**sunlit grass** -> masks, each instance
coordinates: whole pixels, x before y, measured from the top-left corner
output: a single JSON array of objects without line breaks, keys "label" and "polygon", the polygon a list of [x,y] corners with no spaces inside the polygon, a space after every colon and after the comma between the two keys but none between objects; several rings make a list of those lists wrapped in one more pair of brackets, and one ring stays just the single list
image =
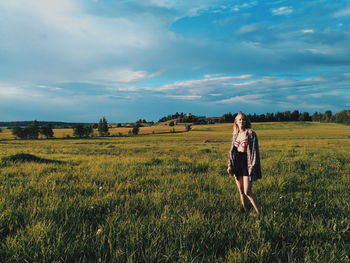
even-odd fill
[{"label": "sunlit grass", "polygon": [[[226,174],[226,160],[231,138],[232,124],[195,125],[192,132],[169,133],[169,126],[163,126],[153,134],[152,127],[141,128],[141,135],[82,139],[8,140],[4,130],[0,135],[1,158],[21,153],[28,153],[41,158],[34,162],[20,161],[16,162],[2,161],[0,171],[0,262],[349,262],[350,200],[348,189],[350,182],[350,127],[336,124],[308,123],[255,123],[254,127],[259,137],[262,162],[263,178],[254,185],[254,190],[263,208],[264,217],[256,217],[252,209],[246,216],[239,213],[239,200],[233,179]],[[128,130],[124,128],[114,128],[112,132],[127,134]],[[66,136],[70,130],[61,130],[61,135],[57,132],[57,138]],[[168,133],[157,134],[160,130]],[[52,160],[45,163],[39,160]],[[174,128],[184,129],[182,125]]]}]

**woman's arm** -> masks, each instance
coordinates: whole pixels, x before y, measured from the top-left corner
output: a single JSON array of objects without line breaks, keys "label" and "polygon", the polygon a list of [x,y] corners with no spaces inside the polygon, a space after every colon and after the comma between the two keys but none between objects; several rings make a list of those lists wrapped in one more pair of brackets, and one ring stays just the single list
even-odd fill
[{"label": "woman's arm", "polygon": [[231,145],[230,149],[228,153],[228,165],[227,172],[230,174],[232,174],[233,170],[233,166],[234,162],[233,158],[234,148],[235,136],[233,136]]}]

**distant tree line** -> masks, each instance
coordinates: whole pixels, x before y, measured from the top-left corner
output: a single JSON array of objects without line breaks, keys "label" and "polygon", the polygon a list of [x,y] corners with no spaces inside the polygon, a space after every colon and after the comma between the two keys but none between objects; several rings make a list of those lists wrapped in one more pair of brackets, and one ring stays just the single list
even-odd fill
[{"label": "distant tree line", "polygon": [[23,127],[16,126],[12,128],[12,133],[16,138],[25,139],[38,139],[39,135],[40,134],[41,134],[47,138],[52,138],[54,133],[53,132],[53,128],[52,124],[49,123],[43,126],[39,126],[37,121],[35,120],[30,124],[32,125],[23,128]]},{"label": "distant tree line", "polygon": [[[297,110],[291,111],[287,111],[274,113],[258,114],[246,114],[252,122],[272,122],[295,121],[305,121],[328,122],[334,122],[339,123],[350,124],[350,110],[343,110],[333,115],[332,111],[328,110],[323,113],[319,112],[316,112],[311,115],[307,112],[300,112]],[[219,117],[213,117],[197,116],[190,114],[178,113],[170,115],[164,117],[159,120],[159,122],[169,121],[169,127],[175,123],[185,123],[202,124],[225,123],[232,123],[236,115],[231,113],[226,113]]]},{"label": "distant tree line", "polygon": [[[23,139],[38,139],[40,134],[48,138],[54,138],[54,133],[53,129],[54,127],[52,123],[43,122],[39,122],[34,119],[29,126],[21,127],[19,126],[11,127],[12,133],[16,138]],[[108,123],[105,117],[100,119],[99,124],[77,124],[73,126],[73,137],[89,137],[93,136],[94,129],[97,129],[100,136],[105,136],[109,135],[109,128]],[[39,123],[45,123],[45,125],[40,126]]]},{"label": "distant tree line", "polygon": [[[350,124],[350,110],[342,110],[333,115],[332,111],[328,110],[323,113],[319,112],[315,112],[311,115],[307,112],[300,112],[297,110],[291,111],[287,111],[274,113],[258,114],[249,114],[247,115],[252,122],[270,122],[293,121],[304,121],[327,122],[333,122],[337,123]],[[187,114],[177,112],[175,114],[166,116],[160,119],[159,122],[164,122],[169,121],[169,126],[173,127],[175,124],[182,123],[188,124],[185,127],[186,131],[190,131],[192,129],[189,123],[194,124],[232,123],[236,115],[231,113],[226,113],[219,117],[214,117],[196,116],[189,113]],[[47,122],[39,122],[35,120],[28,125],[28,122],[13,122],[16,123],[25,123],[26,127],[16,126],[11,128],[13,134],[16,138],[23,139],[38,139],[40,135],[50,138],[54,138],[53,123]],[[91,124],[77,124],[73,126],[73,137],[93,137],[95,128],[100,136],[110,136],[108,123],[105,117],[100,119],[99,123]],[[149,122],[140,119],[133,124],[132,125],[128,135],[138,135],[140,128],[144,125],[153,125],[155,122]],[[117,127],[122,127],[120,123]]]},{"label": "distant tree line", "polygon": [[203,116],[197,116],[193,115],[190,113],[186,113],[180,112],[182,113],[175,112],[177,113],[173,114],[161,118],[158,122],[163,122],[170,121],[169,124],[169,126],[174,126],[175,122],[178,123],[184,123],[203,124],[213,124],[215,123],[214,118],[207,117]]}]

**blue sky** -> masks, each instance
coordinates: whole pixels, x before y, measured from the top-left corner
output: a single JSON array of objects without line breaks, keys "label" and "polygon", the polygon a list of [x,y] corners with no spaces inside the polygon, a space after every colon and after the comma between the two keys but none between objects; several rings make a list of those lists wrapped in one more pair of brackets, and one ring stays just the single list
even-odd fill
[{"label": "blue sky", "polygon": [[32,120],[97,122],[103,115],[111,122],[131,122],[141,118],[156,121],[162,116],[178,112],[188,112],[196,115],[217,116],[230,112],[264,113],[298,109],[309,112],[331,110],[335,112],[350,107],[350,1],[319,0],[299,1],[278,0],[274,1],[175,0],[1,0],[0,8],[0,121]]}]

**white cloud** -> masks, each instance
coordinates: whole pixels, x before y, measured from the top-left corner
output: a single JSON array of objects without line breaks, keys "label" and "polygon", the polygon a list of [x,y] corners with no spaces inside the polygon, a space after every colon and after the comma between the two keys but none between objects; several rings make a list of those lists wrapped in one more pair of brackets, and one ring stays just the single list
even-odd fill
[{"label": "white cloud", "polygon": [[306,50],[314,54],[322,54],[326,55],[327,54],[331,54],[335,52],[337,50],[334,48],[324,46],[320,46],[316,48],[307,48]]},{"label": "white cloud", "polygon": [[312,76],[314,77],[310,77],[303,80],[303,82],[310,82],[314,83],[321,82],[327,80],[323,77],[319,76]]},{"label": "white cloud", "polygon": [[201,97],[202,96],[194,95],[167,95],[163,97],[178,99],[185,100],[191,100],[200,99]]},{"label": "white cloud", "polygon": [[[9,83],[0,82],[0,94],[2,99],[19,98],[23,96],[26,91],[24,91],[26,90],[18,87],[19,86],[8,84]],[[25,95],[29,96],[30,95],[29,93],[25,94]]]},{"label": "white cloud", "polygon": [[115,68],[109,68],[107,69],[100,69],[87,75],[87,79],[92,80],[90,81],[105,82],[117,82],[126,83],[137,82],[154,76],[156,74],[149,74],[145,71],[134,71],[129,69]]},{"label": "white cloud", "polygon": [[[14,0],[12,1],[1,1],[0,5],[3,15],[0,19],[0,23],[7,26],[0,27],[0,33],[2,37],[0,43],[0,50],[11,57],[5,66],[3,61],[0,64],[18,78],[19,75],[22,80],[63,82],[74,81],[83,81],[86,74],[103,65],[120,67],[122,63],[129,65],[131,60],[145,50],[153,49],[161,44],[166,38],[166,24],[151,14],[142,13],[137,16],[114,17],[100,16],[87,13],[82,3],[68,0],[56,1],[33,0],[28,2],[23,0]],[[138,72],[132,78],[141,78],[142,72]],[[30,66],[26,66],[26,62],[30,60]]]},{"label": "white cloud", "polygon": [[160,7],[169,8],[173,6],[174,6],[174,2],[170,0],[149,0],[149,4],[152,5]]},{"label": "white cloud", "polygon": [[261,104],[267,101],[261,99],[265,96],[261,94],[253,94],[251,95],[236,96],[231,98],[218,101],[216,102],[219,103],[238,103],[255,104]]},{"label": "white cloud", "polygon": [[257,26],[255,25],[245,25],[241,27],[240,27],[238,31],[236,32],[241,33],[247,33],[255,31],[257,28]]},{"label": "white cloud", "polygon": [[107,90],[114,91],[132,92],[136,92],[142,90],[143,90],[143,88],[132,86],[128,86],[124,87],[108,87]]},{"label": "white cloud", "polygon": [[223,74],[207,74],[202,76],[205,78],[211,78],[220,76]]},{"label": "white cloud", "polygon": [[237,83],[231,84],[234,86],[249,86],[257,83],[257,81],[249,81],[247,82]]},{"label": "white cloud", "polygon": [[273,15],[287,15],[293,13],[293,9],[292,7],[284,6],[285,7],[280,7],[275,9],[271,9],[273,10],[271,11]]},{"label": "white cloud", "polygon": [[233,6],[231,10],[235,12],[237,12],[243,9],[252,7],[257,5],[258,3],[258,1],[253,1],[249,3],[248,2],[241,4]]},{"label": "white cloud", "polygon": [[303,29],[299,31],[303,33],[306,34],[310,34],[316,32],[312,29]]},{"label": "white cloud", "polygon": [[[246,74],[244,75],[236,76],[214,77],[209,78],[207,77],[203,79],[195,80],[190,80],[172,83],[171,84],[167,84],[158,89],[163,91],[166,90],[172,90],[184,88],[191,89],[198,89],[198,90],[212,87],[212,88],[216,86],[217,85],[224,85],[233,81],[251,78],[253,76],[250,74]],[[213,76],[211,75],[204,75],[207,76]]]},{"label": "white cloud", "polygon": [[341,10],[333,14],[334,17],[336,17],[349,16],[350,14],[350,8],[346,8],[346,9]]},{"label": "white cloud", "polygon": [[323,96],[323,94],[321,93],[313,93],[309,94],[309,96],[315,98],[319,98]]}]

